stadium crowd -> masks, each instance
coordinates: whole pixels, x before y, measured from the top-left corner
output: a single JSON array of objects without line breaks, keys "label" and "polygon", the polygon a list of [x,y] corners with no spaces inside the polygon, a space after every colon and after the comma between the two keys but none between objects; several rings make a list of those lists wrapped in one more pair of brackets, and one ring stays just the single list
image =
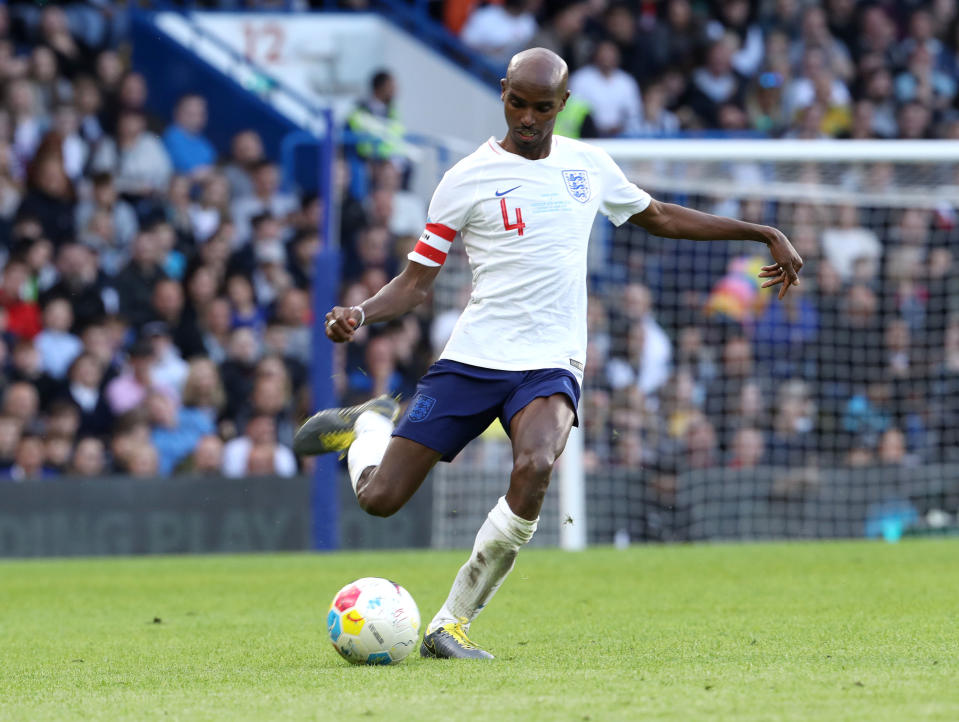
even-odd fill
[{"label": "stadium crowd", "polygon": [[[0,477],[18,480],[62,475],[295,474],[300,463],[288,449],[296,422],[311,412],[306,381],[309,360],[311,262],[319,241],[320,198],[288,192],[255,131],[238,133],[225,157],[203,136],[209,110],[201,95],[181,97],[169,121],[149,112],[147,79],[127,67],[109,21],[98,35],[85,36],[58,5],[26,12],[0,5],[0,371]],[[631,229],[620,230],[591,274],[590,343],[582,411],[589,467],[746,468],[763,464],[901,465],[953,459],[959,444],[959,321],[954,210],[885,212],[859,207],[745,202],[733,209],[738,216],[782,226],[807,261],[803,285],[782,304],[768,303],[748,319],[711,312],[710,292],[744,248],[667,243]],[[656,4],[522,3],[508,0],[500,6],[478,8],[462,30],[466,40],[483,13],[525,17],[532,32],[517,43],[552,46],[571,61],[575,96],[588,104],[568,132],[600,134],[670,132],[681,129],[752,130],[803,137],[959,137],[955,114],[956,2],[802,5],[789,0],[758,6],[739,0],[701,7],[679,0]],[[425,219],[425,200],[407,191],[410,167],[382,147],[347,147],[336,174],[344,268],[341,302],[352,305],[374,293],[401,267]],[[427,304],[402,320],[358,331],[355,343],[337,347],[337,390],[345,404],[383,393],[409,395],[447,337],[457,312]],[[388,117],[397,84],[388,76],[377,79],[359,111]],[[685,197],[685,203],[716,211],[717,199]]]},{"label": "stadium crowd", "polygon": [[[562,55],[570,66],[573,110],[566,126],[585,136],[656,135],[687,131],[721,131],[805,138],[918,138],[944,136],[959,115],[959,13],[955,0],[883,2],[772,0],[666,0],[648,3],[595,0],[505,0],[491,3],[461,2],[446,12],[449,23],[465,43],[500,65],[515,52],[529,46],[544,46]],[[473,8],[467,16],[462,6]]]},{"label": "stadium crowd", "polygon": [[278,167],[264,156],[261,138],[253,131],[237,133],[229,156],[221,158],[204,134],[208,110],[205,98],[192,94],[179,99],[169,124],[147,110],[148,84],[143,76],[129,69],[115,46],[109,7],[75,4],[69,7],[0,4],[0,304],[0,477],[18,480],[68,474],[90,477],[114,472],[148,476],[187,471],[197,474],[296,474],[299,466],[289,447],[295,424],[308,410],[306,383],[310,340],[310,265],[318,244],[319,200],[282,191]]}]

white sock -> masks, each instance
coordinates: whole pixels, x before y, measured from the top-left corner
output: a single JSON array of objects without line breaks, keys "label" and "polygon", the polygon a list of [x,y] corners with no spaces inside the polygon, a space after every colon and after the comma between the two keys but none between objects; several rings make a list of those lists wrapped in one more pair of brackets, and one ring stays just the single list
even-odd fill
[{"label": "white sock", "polygon": [[466,629],[497,591],[513,567],[519,548],[528,542],[536,530],[538,519],[531,521],[522,518],[513,513],[504,497],[500,497],[496,506],[491,510],[476,537],[470,558],[459,570],[446,601],[427,628],[428,633],[449,622],[463,621]]},{"label": "white sock", "polygon": [[384,455],[394,427],[392,421],[381,414],[371,410],[361,413],[354,425],[356,436],[348,451],[348,465],[351,482],[355,493],[359,478],[363,471],[370,466],[375,466],[380,463]]}]

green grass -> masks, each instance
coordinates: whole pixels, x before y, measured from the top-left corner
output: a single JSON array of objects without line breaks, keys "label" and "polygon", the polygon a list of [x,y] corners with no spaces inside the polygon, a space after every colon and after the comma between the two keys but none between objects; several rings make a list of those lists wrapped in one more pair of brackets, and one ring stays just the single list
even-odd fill
[{"label": "green grass", "polygon": [[464,552],[426,552],[8,562],[0,564],[0,720],[497,720],[843,720],[959,720],[957,613],[959,606],[959,541],[923,540],[890,545],[863,542],[596,549],[580,554],[525,549],[510,579],[472,629],[474,638],[498,656],[490,663],[455,663],[412,657],[397,667],[350,667],[337,656],[325,636],[324,618],[332,594],[352,577],[387,576],[403,583],[417,599],[425,623],[442,601]]}]

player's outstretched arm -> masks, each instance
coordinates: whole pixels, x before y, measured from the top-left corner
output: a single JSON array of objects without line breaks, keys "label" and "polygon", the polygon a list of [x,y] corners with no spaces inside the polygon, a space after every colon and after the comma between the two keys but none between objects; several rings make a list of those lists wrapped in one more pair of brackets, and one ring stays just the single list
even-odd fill
[{"label": "player's outstretched arm", "polygon": [[712,240],[749,240],[765,243],[768,247],[775,263],[763,267],[759,277],[768,279],[762,287],[782,284],[778,298],[784,297],[790,285],[799,285],[798,274],[804,262],[785,235],[776,228],[710,214],[653,199],[644,211],[630,217],[629,221],[653,234],[663,237],[701,241]]},{"label": "player's outstretched arm", "polygon": [[333,341],[339,343],[351,341],[355,331],[360,325],[392,320],[410,311],[425,300],[441,266],[430,267],[411,261],[404,270],[373,296],[357,306],[349,307],[336,306],[326,314],[326,335]]}]

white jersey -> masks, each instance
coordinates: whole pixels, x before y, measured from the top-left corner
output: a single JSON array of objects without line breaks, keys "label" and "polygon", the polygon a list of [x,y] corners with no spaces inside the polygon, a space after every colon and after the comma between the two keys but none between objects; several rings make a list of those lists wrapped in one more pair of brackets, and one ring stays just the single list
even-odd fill
[{"label": "white jersey", "polygon": [[554,136],[550,156],[536,161],[505,151],[493,137],[447,172],[434,192],[424,233],[408,257],[412,261],[431,267],[442,265],[457,233],[461,235],[472,269],[472,292],[468,303],[440,357],[485,368],[507,370],[568,369],[582,382],[587,342],[587,244],[597,210],[618,226],[650,205],[650,196],[629,181],[605,151],[576,140]]}]

